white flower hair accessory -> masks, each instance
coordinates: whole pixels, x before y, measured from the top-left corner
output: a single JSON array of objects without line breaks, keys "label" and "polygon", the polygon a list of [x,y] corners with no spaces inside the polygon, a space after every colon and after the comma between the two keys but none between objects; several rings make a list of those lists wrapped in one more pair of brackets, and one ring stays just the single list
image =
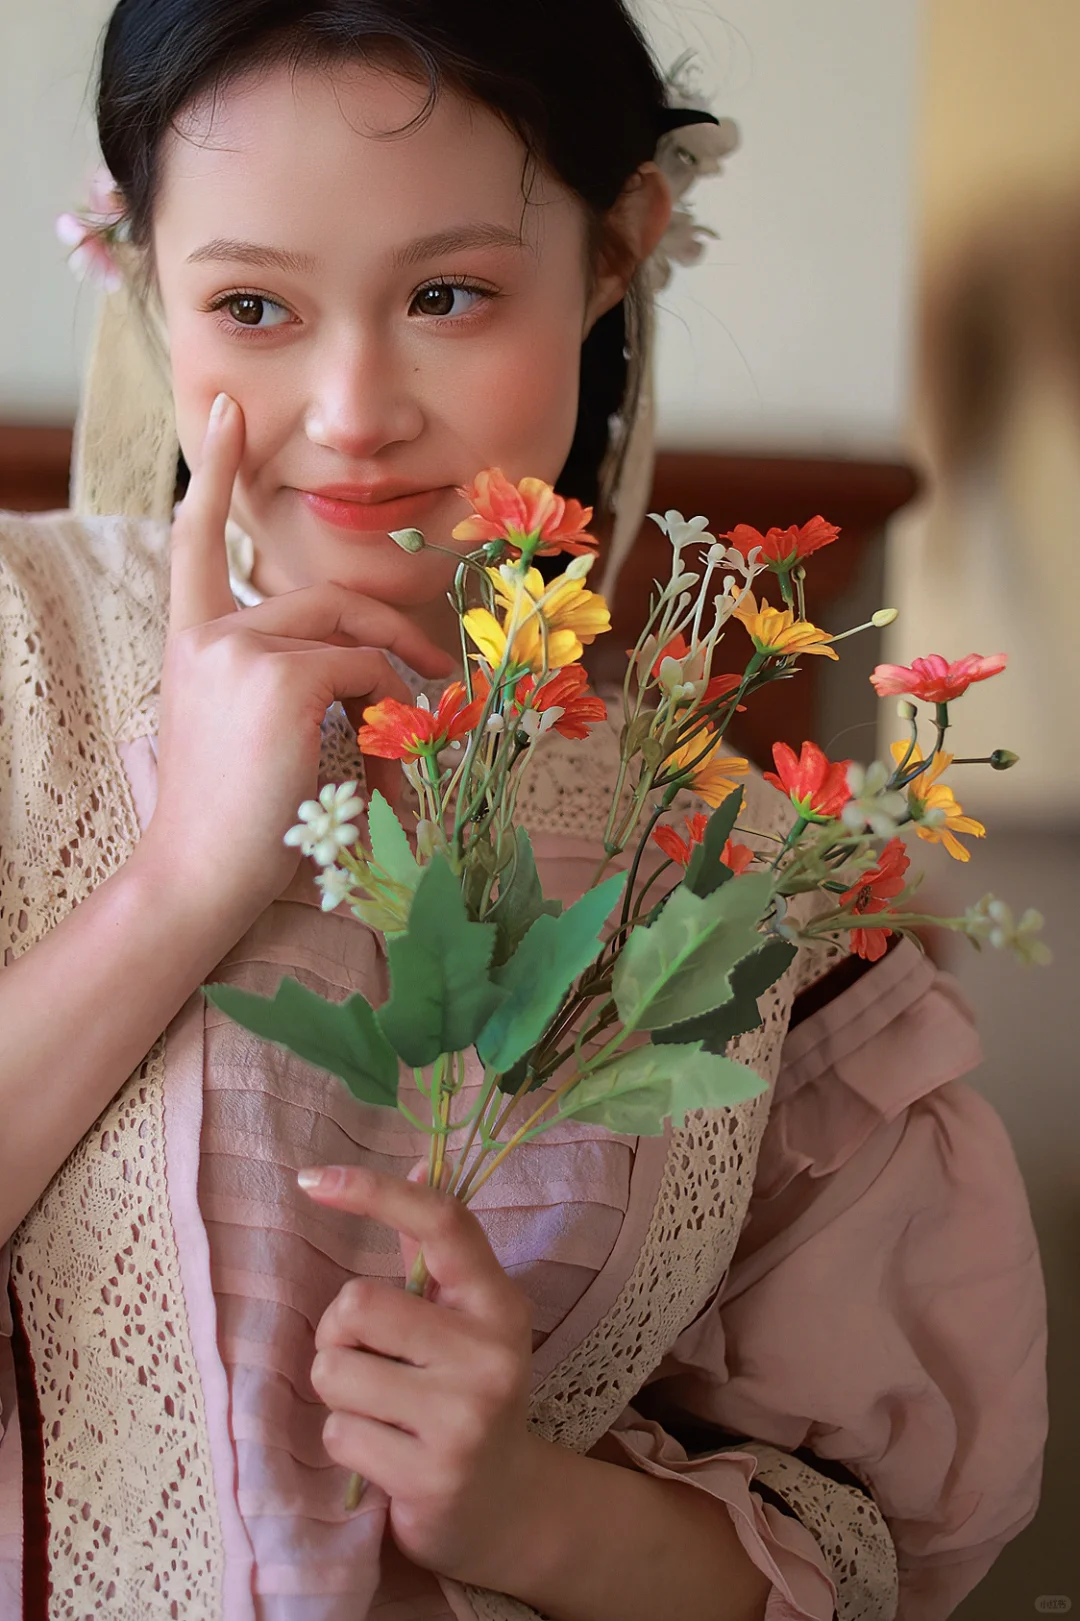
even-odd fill
[{"label": "white flower hair accessory", "polygon": [[666,126],[659,138],[654,157],[669,186],[675,206],[668,227],[649,260],[651,290],[660,291],[670,280],[673,263],[689,266],[698,262],[705,250],[705,238],[716,238],[718,233],[698,222],[683,200],[697,179],[722,173],[722,159],[737,149],[740,140],[738,127],[731,118],[718,118],[701,89],[693,51],[687,51],[673,64],[666,75],[667,103],[663,122]]},{"label": "white flower hair accessory", "polygon": [[122,286],[123,278],[115,252],[116,243],[127,241],[128,218],[125,203],[108,169],[102,164],[95,172],[90,183],[88,204],[81,212],[64,212],[55,220],[55,230],[60,241],[69,247],[68,262],[78,279],[91,279],[109,292],[115,292]]}]

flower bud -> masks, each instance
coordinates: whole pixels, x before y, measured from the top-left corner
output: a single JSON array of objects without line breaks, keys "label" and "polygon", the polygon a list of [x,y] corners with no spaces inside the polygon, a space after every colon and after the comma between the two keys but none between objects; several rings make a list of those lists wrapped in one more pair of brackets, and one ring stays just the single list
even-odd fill
[{"label": "flower bud", "polygon": [[1007,749],[998,749],[993,752],[989,758],[989,762],[992,768],[997,771],[1008,770],[1018,762],[1019,756]]},{"label": "flower bud", "polygon": [[909,722],[915,719],[917,714],[917,710],[915,705],[905,699],[901,699],[897,705],[896,712],[900,719],[904,721]]},{"label": "flower bud", "polygon": [[419,529],[413,528],[406,528],[401,530],[388,532],[391,539],[404,551],[415,554],[424,549],[426,544],[425,537]]},{"label": "flower bud", "polygon": [[892,623],[898,618],[899,610],[892,608],[884,608],[877,611],[872,615],[871,622],[875,628],[884,628]]},{"label": "flower bud", "polygon": [[573,558],[564,571],[565,578],[569,580],[580,580],[586,577],[596,560],[595,554],[584,553]]}]

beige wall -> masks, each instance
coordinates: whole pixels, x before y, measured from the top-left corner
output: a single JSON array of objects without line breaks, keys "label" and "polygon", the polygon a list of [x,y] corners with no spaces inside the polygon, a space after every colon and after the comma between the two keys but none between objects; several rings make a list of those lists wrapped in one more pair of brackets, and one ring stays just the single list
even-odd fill
[{"label": "beige wall", "polygon": [[5,153],[0,268],[0,418],[47,421],[69,421],[76,397],[79,367],[94,309],[95,293],[75,286],[53,232],[53,217],[81,201],[92,162],[90,75],[98,34],[111,7],[106,0],[0,0],[0,149]]},{"label": "beige wall", "polygon": [[[954,708],[960,752],[978,754],[1004,743],[1022,755],[1019,767],[1001,777],[972,768],[952,774],[965,807],[985,815],[988,836],[966,867],[920,850],[927,908],[954,915],[986,890],[1043,911],[1055,961],[1050,968],[1022,970],[996,952],[975,953],[958,937],[949,946],[948,962],[974,1006],[986,1060],[969,1079],[998,1109],[1013,1141],[1035,1215],[1050,1305],[1050,1428],[1040,1513],[957,1612],[956,1621],[1012,1621],[1080,1606],[1080,1570],[1074,1476],[1080,1414],[1075,1351],[1080,1325],[1077,1234],[1080,1188],[1074,1006],[1080,897],[1080,740],[1075,715],[1080,688],[1080,641],[1068,622],[1080,589],[1080,420],[1052,354],[1025,340],[1047,317],[1022,274],[1037,252],[1028,208],[1039,197],[1069,195],[1069,212],[1080,219],[1080,3],[1076,0],[924,0],[918,146],[920,271],[932,293],[958,245],[979,221],[996,221],[1018,267],[998,337],[1026,359],[1006,413],[1003,437],[976,478],[940,478],[924,505],[895,525],[890,541],[891,598],[903,611],[889,635],[888,657],[903,660],[924,652],[1008,651],[1014,662],[1006,674],[971,690]],[[942,454],[930,431],[925,388],[916,390],[912,441],[938,465]],[[1080,263],[1069,274],[1080,286]]]},{"label": "beige wall", "polygon": [[912,266],[911,225],[917,10],[913,0],[640,0],[639,7],[665,67],[688,45],[698,49],[705,79],[716,92],[716,107],[740,123],[744,147],[728,161],[724,177],[699,185],[698,217],[721,233],[702,264],[678,274],[664,296],[658,371],[661,439],[673,444],[852,454],[896,451],[906,422]]},{"label": "beige wall", "polygon": [[[1080,640],[1057,616],[1080,595],[1080,410],[1067,372],[1080,373],[1080,336],[1073,325],[1071,367],[1063,366],[1063,345],[1037,337],[1048,318],[1035,278],[1025,291],[1025,260],[1035,266],[1043,229],[1027,212],[1038,198],[1060,198],[1065,217],[1080,218],[1080,4],[1075,0],[924,0],[918,148],[918,235],[922,284],[932,293],[956,251],[978,226],[1006,244],[1015,268],[1006,270],[1013,290],[999,337],[1021,360],[1000,443],[977,477],[961,480],[944,474],[919,387],[911,426],[912,442],[936,475],[929,499],[893,527],[888,596],[902,611],[887,639],[887,657],[901,663],[920,653],[1008,652],[1014,663],[1007,675],[968,692],[958,710],[965,755],[1010,746],[1023,757],[1021,766],[1004,776],[972,775],[964,798],[976,812],[1022,820],[1076,823],[1080,801],[1080,731],[1075,716],[1080,684]],[[1080,277],[1080,258],[1062,274],[1061,285],[1075,288]]]}]

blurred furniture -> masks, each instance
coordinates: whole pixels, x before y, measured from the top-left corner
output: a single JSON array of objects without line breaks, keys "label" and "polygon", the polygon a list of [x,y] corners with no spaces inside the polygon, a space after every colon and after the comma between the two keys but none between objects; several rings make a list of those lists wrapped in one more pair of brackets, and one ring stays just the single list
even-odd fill
[{"label": "blurred furniture", "polygon": [[68,504],[68,478],[73,434],[69,428],[0,423],[0,510],[39,511],[65,508]]},{"label": "blurred furniture", "polygon": [[[866,562],[868,548],[879,546],[886,521],[917,492],[916,475],[906,464],[803,457],[783,457],[664,451],[658,455],[651,507],[660,512],[677,507],[684,515],[707,514],[712,532],[720,534],[743,522],[762,530],[800,524],[819,513],[842,528],[839,540],[812,557],[808,610],[816,622],[835,629],[828,609],[849,591]],[[67,506],[71,432],[67,428],[0,424],[0,510],[49,510]],[[769,763],[772,742],[780,736],[796,743],[820,732],[821,659],[807,659],[797,679],[769,686],[756,695],[746,715],[736,717],[729,730],[729,742],[757,761]],[[612,607],[613,633],[592,649],[591,666],[596,680],[622,680],[625,650],[632,645],[645,618],[653,579],[668,576],[670,552],[666,541],[653,523],[646,521],[623,571]],[[734,670],[739,659],[733,647],[728,665]]]},{"label": "blurred furniture", "polygon": [[[744,522],[764,533],[769,528],[803,524],[818,513],[842,529],[837,541],[813,555],[808,566],[807,611],[812,621],[832,631],[847,628],[832,619],[829,609],[850,592],[867,565],[869,549],[882,547],[886,521],[917,494],[918,481],[912,468],[904,463],[666,451],[658,455],[650,509],[663,513],[673,507],[688,518],[703,513],[718,536]],[[811,736],[824,743],[820,694],[826,659],[806,658],[796,678],[767,686],[754,695],[745,714],[734,717],[727,733],[729,743],[758,763],[771,765],[771,744],[781,737],[796,746]],[[666,578],[670,570],[670,546],[653,522],[646,521],[622,572],[612,607],[613,633],[598,645],[593,664],[596,680],[622,679],[625,650],[632,646],[645,619],[653,580]],[[728,636],[718,655],[718,669],[742,669],[744,645]],[[781,602],[776,588],[767,594],[775,606]]]}]

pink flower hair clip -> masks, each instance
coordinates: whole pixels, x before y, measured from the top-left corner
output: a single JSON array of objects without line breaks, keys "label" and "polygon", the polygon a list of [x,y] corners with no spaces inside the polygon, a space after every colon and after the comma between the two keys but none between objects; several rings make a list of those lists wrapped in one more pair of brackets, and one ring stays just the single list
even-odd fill
[{"label": "pink flower hair clip", "polygon": [[116,244],[127,240],[128,219],[125,203],[109,170],[102,164],[95,172],[90,183],[88,204],[83,212],[66,212],[57,217],[55,224],[57,238],[70,249],[67,262],[77,278],[94,280],[108,292],[115,292],[123,285],[123,277],[114,251]]}]

